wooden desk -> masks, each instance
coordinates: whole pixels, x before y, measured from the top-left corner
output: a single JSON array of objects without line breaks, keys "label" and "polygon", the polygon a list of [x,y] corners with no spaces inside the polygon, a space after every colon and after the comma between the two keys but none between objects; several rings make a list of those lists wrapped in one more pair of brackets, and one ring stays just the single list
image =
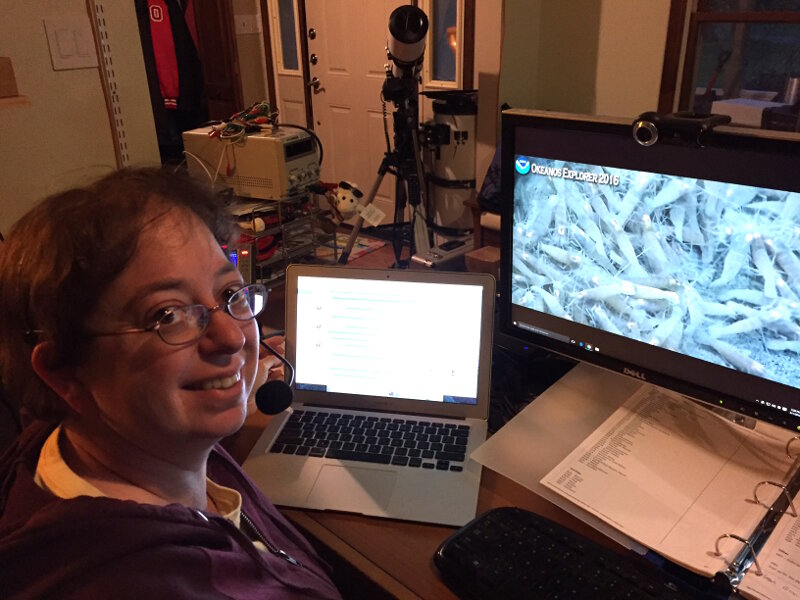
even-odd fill
[{"label": "wooden desk", "polygon": [[[452,599],[456,598],[440,579],[432,560],[437,547],[457,529],[453,527],[423,524],[334,512],[282,508],[282,512],[300,529],[335,568],[334,580],[348,598],[347,587],[354,591],[353,596],[366,597]],[[503,476],[484,468],[478,502],[477,515],[493,507],[516,506],[528,509],[560,523],[610,547],[616,547],[612,541],[548,501]],[[243,462],[271,417],[257,413],[249,415],[241,431],[222,442],[238,462]],[[369,586],[371,593],[365,593],[365,585]]]},{"label": "wooden desk", "polygon": [[[456,598],[440,579],[432,560],[437,547],[457,529],[453,527],[431,525],[333,512],[283,508],[282,512],[305,534],[326,560],[334,566],[334,580],[346,598],[411,598],[452,599]],[[478,502],[477,515],[493,507],[516,506],[528,509],[560,523],[610,547],[621,548],[604,536],[548,501],[499,474],[484,468]],[[222,443],[238,462],[244,461],[271,417],[259,413],[253,408],[242,429]],[[258,321],[269,328],[283,329],[284,298],[282,285],[278,285],[270,296],[267,311]],[[394,260],[391,245],[382,248],[355,261],[356,266],[380,268],[390,267]]]}]

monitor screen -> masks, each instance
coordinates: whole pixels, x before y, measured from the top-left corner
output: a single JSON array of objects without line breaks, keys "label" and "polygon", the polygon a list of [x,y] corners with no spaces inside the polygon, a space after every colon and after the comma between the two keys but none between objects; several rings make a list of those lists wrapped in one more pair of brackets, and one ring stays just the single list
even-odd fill
[{"label": "monitor screen", "polygon": [[690,136],[664,136],[651,146],[641,145],[632,134],[632,121],[513,109],[503,113],[502,176],[503,204],[500,301],[500,331],[515,338],[749,415],[794,429],[800,425],[800,143],[790,136],[765,137],[760,131],[718,127],[699,144]]}]

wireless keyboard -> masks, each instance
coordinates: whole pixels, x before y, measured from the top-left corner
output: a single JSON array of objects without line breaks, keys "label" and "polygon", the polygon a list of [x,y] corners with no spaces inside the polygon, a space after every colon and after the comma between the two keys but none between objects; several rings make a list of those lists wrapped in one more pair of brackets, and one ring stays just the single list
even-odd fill
[{"label": "wireless keyboard", "polygon": [[497,508],[484,513],[460,529],[443,543],[435,553],[434,561],[444,581],[461,599],[511,599],[515,598],[548,599],[574,598],[589,599],[677,599],[710,597],[661,571],[643,560],[622,555],[539,515],[517,508]]}]

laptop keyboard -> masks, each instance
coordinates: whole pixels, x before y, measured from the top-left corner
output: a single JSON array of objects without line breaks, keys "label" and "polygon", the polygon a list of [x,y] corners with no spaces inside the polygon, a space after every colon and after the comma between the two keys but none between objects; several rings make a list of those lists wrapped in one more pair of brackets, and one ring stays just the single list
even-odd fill
[{"label": "laptop keyboard", "polygon": [[462,471],[470,429],[469,425],[432,421],[360,415],[325,411],[294,410],[269,452],[403,466],[414,468],[456,471]]}]

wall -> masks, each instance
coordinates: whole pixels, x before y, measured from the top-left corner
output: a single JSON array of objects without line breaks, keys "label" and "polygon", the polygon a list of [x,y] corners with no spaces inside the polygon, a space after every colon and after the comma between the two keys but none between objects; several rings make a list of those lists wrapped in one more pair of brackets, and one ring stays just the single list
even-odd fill
[{"label": "wall", "polygon": [[479,190],[495,152],[499,141],[498,137],[501,52],[504,26],[503,17],[503,0],[481,0],[476,2],[475,18],[474,87],[479,90],[476,141],[476,159],[475,172],[477,189]]},{"label": "wall", "polygon": [[595,114],[625,117],[634,117],[646,111],[657,110],[670,6],[670,0],[603,0],[600,18],[597,69],[595,77]]},{"label": "wall", "polygon": [[266,83],[267,79],[260,6],[259,0],[233,0],[233,12],[236,25],[236,33],[235,37],[240,69],[244,108],[260,101],[269,100],[267,87]]},{"label": "wall", "polygon": [[572,0],[568,3],[561,0],[505,0],[505,27],[500,84],[500,101],[521,108],[532,108],[579,113],[631,117],[656,108],[660,84],[670,0]]},{"label": "wall", "polygon": [[[37,201],[49,194],[87,181],[116,168],[114,145],[98,67],[54,72],[42,19],[62,15],[87,15],[86,0],[0,0],[0,56],[11,56],[20,96],[25,96],[25,101],[0,101],[0,232],[7,233],[12,223]],[[133,4],[124,2],[107,2],[106,17],[120,99],[120,117],[124,122],[127,135],[127,148],[132,164],[159,164],[159,158]]]}]

